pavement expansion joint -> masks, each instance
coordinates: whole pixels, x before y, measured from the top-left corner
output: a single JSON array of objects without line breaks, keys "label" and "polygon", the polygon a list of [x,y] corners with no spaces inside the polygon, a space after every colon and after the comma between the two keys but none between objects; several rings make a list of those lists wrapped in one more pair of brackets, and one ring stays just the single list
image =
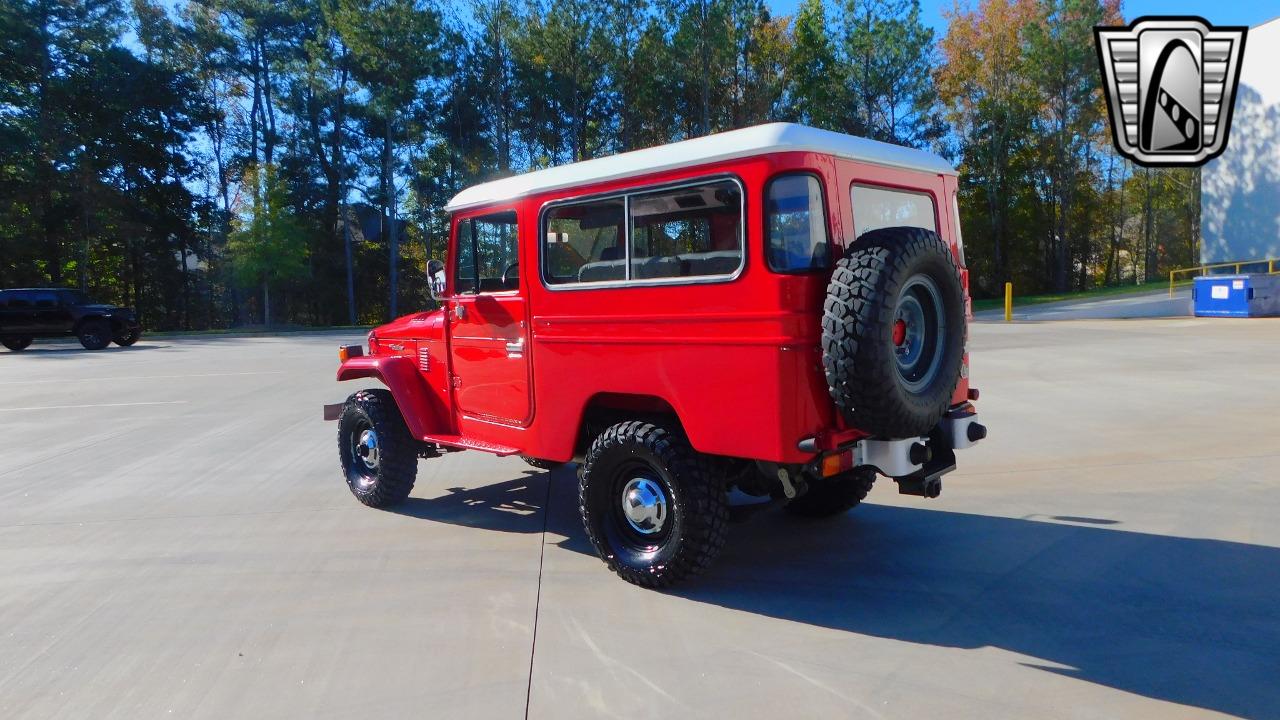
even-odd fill
[{"label": "pavement expansion joint", "polygon": [[525,720],[528,720],[535,658],[543,572],[545,556],[546,539],[550,509],[551,484],[552,480],[551,473],[547,472],[545,477],[546,493],[543,508],[544,519],[540,542],[540,552],[533,627],[532,631],[528,680],[526,689]]}]

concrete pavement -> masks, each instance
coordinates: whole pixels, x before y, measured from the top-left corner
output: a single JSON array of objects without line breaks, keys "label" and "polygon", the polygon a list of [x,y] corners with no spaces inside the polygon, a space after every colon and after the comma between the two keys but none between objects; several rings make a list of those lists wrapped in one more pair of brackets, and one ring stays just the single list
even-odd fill
[{"label": "concrete pavement", "polygon": [[989,440],[964,454],[937,501],[901,496],[882,480],[861,508],[830,522],[801,522],[772,509],[733,527],[726,552],[707,576],[667,594],[641,590],[616,580],[591,553],[576,515],[572,468],[540,473],[518,461],[465,452],[422,463],[414,496],[394,513],[366,509],[351,498],[338,473],[333,424],[320,422],[320,408],[363,385],[332,382],[338,336],[145,340],[133,349],[87,353],[70,344],[38,345],[21,355],[0,352],[0,717],[8,718],[793,717],[915,718],[1280,717],[1280,477],[1280,392],[1274,383],[1280,321],[1191,319],[975,325],[969,346]]}]

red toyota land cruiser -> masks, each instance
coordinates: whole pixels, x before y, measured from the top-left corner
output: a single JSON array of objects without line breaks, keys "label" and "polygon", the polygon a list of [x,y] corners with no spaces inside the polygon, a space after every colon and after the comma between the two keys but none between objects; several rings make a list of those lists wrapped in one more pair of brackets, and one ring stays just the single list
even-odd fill
[{"label": "red toyota land cruiser", "polygon": [[376,508],[405,500],[415,482],[417,460],[464,448],[523,457],[538,468],[579,461],[579,504],[586,532],[605,564],[630,583],[661,587],[706,569],[725,543],[729,490],[784,499],[788,510],[813,517],[844,512],[864,498],[877,474],[893,478],[901,493],[935,497],[959,450],[986,436],[972,405],[979,393],[968,386],[966,343],[969,306],[952,166],[934,154],[791,124],[769,124],[506,178],[466,189],[452,200],[448,263],[431,262],[432,292],[443,308],[402,317],[369,333],[368,347],[343,346],[337,379],[377,378],[387,389],[360,390],[325,413],[338,421],[338,445],[347,483],[359,501]]}]

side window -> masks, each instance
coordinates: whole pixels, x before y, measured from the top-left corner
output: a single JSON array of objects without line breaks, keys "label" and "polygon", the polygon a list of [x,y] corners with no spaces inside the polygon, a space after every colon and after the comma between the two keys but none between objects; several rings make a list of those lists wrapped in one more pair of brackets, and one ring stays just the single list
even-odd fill
[{"label": "side window", "polygon": [[808,174],[792,174],[778,177],[771,181],[766,190],[766,236],[768,265],[772,270],[782,272],[802,271],[828,267],[828,238],[822,185],[815,176]]},{"label": "side window", "polygon": [[637,279],[731,275],[741,267],[743,259],[742,194],[737,184],[728,180],[630,196],[629,203],[630,278]]},{"label": "side window", "polygon": [[900,226],[917,227],[937,232],[935,207],[931,194],[855,184],[851,192],[855,238],[874,229]]},{"label": "side window", "polygon": [[621,197],[556,207],[547,212],[544,231],[544,276],[548,284],[562,284],[584,282],[617,281],[625,279],[624,214],[625,202]]},{"label": "side window", "polygon": [[58,307],[58,296],[55,292],[43,291],[39,291],[33,294],[34,306],[37,309],[52,309]]},{"label": "side window", "polygon": [[457,224],[457,239],[454,272],[454,292],[459,294],[496,292],[517,289],[519,285],[517,216],[514,210],[477,217],[461,219]]},{"label": "side window", "polygon": [[31,307],[31,299],[27,293],[19,292],[12,292],[8,294],[9,296],[9,302],[8,307],[11,309],[25,309]]}]

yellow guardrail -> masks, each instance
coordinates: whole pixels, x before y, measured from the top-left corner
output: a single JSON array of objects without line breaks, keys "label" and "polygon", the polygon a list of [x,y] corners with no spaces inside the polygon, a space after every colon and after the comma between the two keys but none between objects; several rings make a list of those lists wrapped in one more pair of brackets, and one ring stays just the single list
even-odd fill
[{"label": "yellow guardrail", "polygon": [[1252,261],[1234,262],[1201,265],[1188,268],[1171,270],[1169,274],[1169,297],[1174,298],[1175,277],[1180,274],[1195,273],[1202,274],[1207,270],[1232,267],[1236,274],[1240,274],[1243,267],[1267,264],[1267,274],[1273,274],[1280,273],[1280,259],[1264,259]]}]

